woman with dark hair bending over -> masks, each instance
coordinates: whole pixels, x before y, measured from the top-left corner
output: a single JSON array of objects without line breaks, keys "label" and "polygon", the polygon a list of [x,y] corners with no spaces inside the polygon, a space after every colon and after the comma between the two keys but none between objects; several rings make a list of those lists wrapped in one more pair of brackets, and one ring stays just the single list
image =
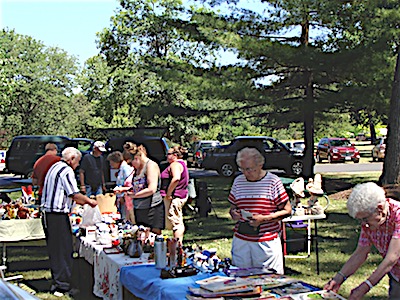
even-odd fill
[{"label": "woman with dark hair bending over", "polygon": [[133,198],[134,212],[136,220],[136,224],[145,226],[150,228],[153,233],[160,235],[165,226],[164,205],[163,200],[160,194],[160,170],[157,163],[148,158],[146,148],[142,145],[137,146],[133,144],[128,151],[133,156],[132,165],[135,169],[132,179],[132,189],[127,194]]},{"label": "woman with dark hair bending over", "polygon": [[183,214],[182,209],[188,198],[188,191],[189,173],[185,161],[183,160],[183,156],[187,151],[183,146],[176,146],[169,149],[167,155],[167,159],[170,165],[161,173],[162,185],[161,194],[164,198],[165,209],[167,216],[167,229],[173,229],[174,238],[176,238],[182,243],[185,229],[183,221]]}]

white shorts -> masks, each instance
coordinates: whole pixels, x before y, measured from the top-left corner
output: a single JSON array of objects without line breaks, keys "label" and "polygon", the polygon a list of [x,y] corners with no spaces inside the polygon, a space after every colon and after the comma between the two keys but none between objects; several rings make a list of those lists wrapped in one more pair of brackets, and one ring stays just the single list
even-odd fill
[{"label": "white shorts", "polygon": [[273,240],[264,242],[251,242],[240,239],[234,236],[232,243],[232,248],[231,252],[232,256],[232,264],[240,268],[261,267],[265,267],[273,269],[279,274],[284,274],[282,245],[279,237]]}]

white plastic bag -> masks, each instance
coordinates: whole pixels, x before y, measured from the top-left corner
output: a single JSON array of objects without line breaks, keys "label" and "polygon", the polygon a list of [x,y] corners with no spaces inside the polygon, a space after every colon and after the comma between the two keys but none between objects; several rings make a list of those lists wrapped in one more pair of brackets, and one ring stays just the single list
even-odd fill
[{"label": "white plastic bag", "polygon": [[96,224],[101,222],[101,213],[99,208],[98,205],[93,208],[87,204],[86,203],[83,207],[82,220],[82,226],[92,226]]},{"label": "white plastic bag", "polygon": [[188,196],[189,198],[194,199],[197,197],[195,185],[195,181],[192,177],[190,180],[189,178],[188,188],[187,186],[188,190]]}]

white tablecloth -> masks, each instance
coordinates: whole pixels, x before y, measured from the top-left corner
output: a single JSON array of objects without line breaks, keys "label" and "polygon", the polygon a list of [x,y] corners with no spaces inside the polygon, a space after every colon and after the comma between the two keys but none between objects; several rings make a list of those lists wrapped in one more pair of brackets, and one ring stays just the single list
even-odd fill
[{"label": "white tablecloth", "polygon": [[0,220],[0,242],[13,242],[29,240],[44,239],[45,236],[41,222],[41,219],[26,219]]},{"label": "white tablecloth", "polygon": [[120,281],[120,273],[121,267],[128,266],[151,264],[154,264],[154,260],[149,260],[148,257],[150,255],[144,252],[140,258],[132,258],[122,253],[118,254],[106,254],[103,249],[111,245],[98,245],[93,240],[81,237],[80,247],[79,252],[80,256],[85,258],[93,267],[94,279],[93,293],[97,296],[104,299],[122,299],[122,285]]}]

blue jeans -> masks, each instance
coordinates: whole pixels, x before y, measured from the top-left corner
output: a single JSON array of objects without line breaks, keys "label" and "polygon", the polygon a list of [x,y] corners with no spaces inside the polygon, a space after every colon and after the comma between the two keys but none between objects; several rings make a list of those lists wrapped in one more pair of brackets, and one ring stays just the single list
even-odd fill
[{"label": "blue jeans", "polygon": [[86,187],[86,196],[89,197],[93,195],[94,196],[101,194],[102,194],[102,185],[99,186],[96,190],[92,190],[91,186],[89,185],[85,185]]}]

